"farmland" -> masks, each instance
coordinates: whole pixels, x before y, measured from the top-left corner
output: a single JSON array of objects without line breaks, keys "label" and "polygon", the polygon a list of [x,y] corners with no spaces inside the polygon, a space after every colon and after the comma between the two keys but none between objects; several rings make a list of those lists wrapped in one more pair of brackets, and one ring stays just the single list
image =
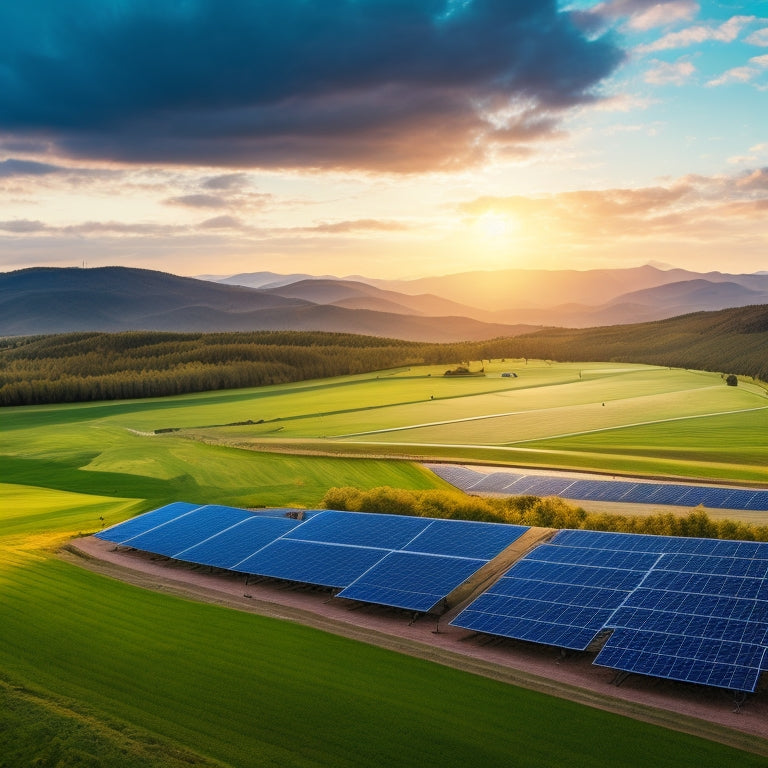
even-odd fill
[{"label": "farmland", "polygon": [[[0,439],[4,483],[0,488],[0,699],[0,765],[27,765],[43,739],[50,765],[420,765],[431,755],[443,765],[509,765],[513,755],[520,765],[637,765],[637,760],[678,766],[725,763],[761,766],[764,759],[715,744],[283,622],[143,590],[85,571],[54,556],[65,540],[175,499],[242,506],[279,505],[316,506],[329,486],[445,488],[445,484],[415,463],[351,456],[392,452],[413,456],[441,454],[466,459],[500,461],[753,482],[764,481],[767,398],[757,386],[726,387],[718,375],[642,366],[508,362],[486,364],[486,377],[448,379],[441,368],[406,369],[254,389],[144,400],[13,408],[3,412]],[[518,378],[499,376],[512,367]]]}]

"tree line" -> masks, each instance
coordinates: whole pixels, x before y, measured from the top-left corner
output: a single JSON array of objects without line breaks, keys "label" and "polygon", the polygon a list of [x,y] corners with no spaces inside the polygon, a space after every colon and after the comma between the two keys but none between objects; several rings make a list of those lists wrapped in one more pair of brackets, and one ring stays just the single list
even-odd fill
[{"label": "tree line", "polygon": [[689,315],[651,323],[584,329],[546,329],[530,334],[478,342],[426,343],[342,333],[287,331],[211,333],[126,332],[120,333],[86,332],[0,339],[0,406],[167,396],[201,391],[269,385],[425,364],[453,365],[465,361],[526,358],[568,362],[589,361],[641,363],[719,372],[768,383],[768,305]]},{"label": "tree line", "polygon": [[[439,359],[440,355],[424,349],[433,345],[347,334],[283,332],[194,334],[130,332],[126,333],[81,333],[7,339],[0,342],[0,406],[168,396],[193,392],[258,386],[361,373],[424,363],[427,358]],[[449,359],[453,352],[444,350]]]},{"label": "tree line", "polygon": [[682,516],[666,512],[644,516],[589,512],[580,507],[569,504],[558,497],[514,496],[500,498],[471,496],[458,491],[428,490],[408,490],[384,486],[366,490],[350,487],[335,487],[327,491],[321,503],[325,508],[346,511],[359,511],[433,518],[469,520],[561,529],[579,529],[685,537],[693,537],[753,541],[768,541],[768,526],[726,519],[713,519],[700,507]]}]

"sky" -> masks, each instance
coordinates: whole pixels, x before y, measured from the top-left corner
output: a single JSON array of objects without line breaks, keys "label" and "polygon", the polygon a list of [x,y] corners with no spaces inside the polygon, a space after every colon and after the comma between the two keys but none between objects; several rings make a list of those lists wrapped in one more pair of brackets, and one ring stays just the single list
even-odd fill
[{"label": "sky", "polygon": [[0,272],[35,266],[131,266],[189,275],[227,275],[259,271],[398,279],[476,270],[629,268],[649,263],[704,272],[748,273],[768,269],[768,3],[702,0],[280,0],[0,0]]}]

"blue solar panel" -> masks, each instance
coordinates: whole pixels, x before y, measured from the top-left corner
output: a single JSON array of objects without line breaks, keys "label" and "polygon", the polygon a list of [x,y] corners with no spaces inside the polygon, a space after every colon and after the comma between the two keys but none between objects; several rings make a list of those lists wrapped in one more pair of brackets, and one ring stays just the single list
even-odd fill
[{"label": "blue solar panel", "polygon": [[477,471],[462,466],[454,465],[434,465],[430,464],[426,465],[430,470],[450,484],[463,489],[467,489],[471,487],[485,475]]},{"label": "blue solar panel", "polygon": [[755,606],[747,601],[740,601],[742,605],[726,611],[733,618],[724,618],[713,615],[699,615],[687,613],[678,613],[641,608],[630,608],[623,605],[608,622],[609,626],[625,629],[635,629],[685,636],[707,638],[711,640],[725,640],[762,645],[768,625],[763,611],[762,621],[757,621],[761,612],[755,610]]},{"label": "blue solar panel", "polygon": [[489,560],[497,555],[529,529],[525,526],[469,521],[436,519],[429,522],[428,526],[402,548],[407,551]]},{"label": "blue solar panel", "polygon": [[324,586],[340,588],[346,587],[389,553],[385,549],[350,546],[295,540],[286,537],[278,539],[232,567],[232,569],[244,573]]},{"label": "blue solar panel", "polygon": [[197,509],[199,505],[183,502],[175,502],[140,515],[101,531],[95,535],[96,537],[119,544],[133,537]]},{"label": "blue solar panel", "polygon": [[694,507],[700,505],[711,508],[755,510],[768,511],[768,491],[663,483],[604,480],[587,481],[570,479],[561,475],[522,475],[511,472],[498,472],[484,476],[479,473],[465,474],[472,471],[465,468],[442,465],[429,467],[443,478],[464,490],[482,490],[513,495],[563,495],[569,499],[586,500],[619,501],[623,503],[647,503]]},{"label": "blue solar panel", "polygon": [[497,472],[495,473],[485,474],[471,486],[473,491],[484,492],[501,492],[517,480],[519,476],[504,472]]},{"label": "blue solar panel", "polygon": [[669,545],[675,553],[662,554],[643,582],[612,615],[606,626],[617,628],[594,663],[628,671],[740,690],[754,690],[764,659],[768,634],[768,591],[764,585],[768,569],[768,545],[764,543],[723,541],[700,539],[669,539]]},{"label": "blue solar panel", "polygon": [[766,647],[747,643],[720,641],[632,629],[616,629],[594,661],[595,664],[631,672],[725,688],[732,690],[755,691],[766,653]]},{"label": "blue solar panel", "polygon": [[763,511],[768,511],[768,491],[760,491],[754,493],[754,496],[746,502],[743,508],[745,509]]},{"label": "blue solar panel", "polygon": [[200,507],[145,532],[123,541],[122,544],[153,553],[172,557],[194,545],[249,517],[250,513],[242,509],[212,505]]},{"label": "blue solar panel", "polygon": [[298,521],[284,517],[252,516],[176,554],[177,558],[190,562],[213,566],[225,569],[232,569],[235,565],[298,525]]},{"label": "blue solar panel", "polygon": [[736,545],[743,544],[748,546],[742,547],[737,546],[728,554],[709,555],[689,554],[685,553],[675,554],[664,554],[659,563],[659,568],[669,571],[683,571],[691,573],[703,573],[745,576],[756,578],[765,578],[768,573],[768,547],[764,543],[760,549],[759,545],[751,546],[753,542],[732,542]]},{"label": "blue solar panel", "polygon": [[474,631],[527,641],[581,650],[587,647],[601,627],[606,612],[565,605],[553,615],[550,606],[537,600],[510,600],[503,604],[498,601],[486,600],[481,596],[455,618],[449,624]]},{"label": "blue solar panel", "polygon": [[364,574],[337,596],[341,597],[423,612],[427,612],[486,563],[481,560],[403,552],[393,552]]},{"label": "blue solar panel", "polygon": [[498,635],[582,650],[587,647],[617,607],[641,581],[659,556],[655,554],[556,545],[559,533],[550,544],[540,545],[515,564],[486,592],[475,600],[450,623],[455,626]]},{"label": "blue solar panel", "polygon": [[387,549],[401,549],[430,524],[430,519],[384,514],[373,514],[328,510],[310,518],[292,531],[288,538],[333,544],[345,544],[355,546],[377,547]]},{"label": "blue solar panel", "polygon": [[656,562],[659,558],[659,554],[653,553],[614,550],[594,549],[546,544],[537,547],[525,557],[529,560],[566,564],[572,563],[587,566],[598,566],[606,568],[633,570],[647,572]]}]

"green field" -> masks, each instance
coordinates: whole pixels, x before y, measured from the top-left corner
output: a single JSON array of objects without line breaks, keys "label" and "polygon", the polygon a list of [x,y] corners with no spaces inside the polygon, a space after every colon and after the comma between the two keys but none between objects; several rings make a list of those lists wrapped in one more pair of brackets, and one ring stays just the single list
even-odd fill
[{"label": "green field", "polygon": [[[600,468],[612,456],[629,472],[649,461],[687,473],[731,478],[742,465],[745,479],[759,480],[768,458],[759,436],[766,434],[766,397],[755,387],[726,388],[717,376],[641,366],[486,363],[487,377],[449,380],[434,368],[265,388],[140,401],[15,408],[0,412],[0,751],[0,767],[133,765],[326,766],[420,765],[431,759],[442,765],[526,766],[763,765],[765,759],[716,744],[283,622],[141,590],[59,561],[54,552],[66,540],[175,499],[231,504],[316,506],[330,486],[445,488],[435,476],[411,462],[241,450],[235,444],[295,450],[297,445],[327,446],[329,452],[370,443],[377,449],[410,445],[417,455],[423,429],[438,433],[446,448],[467,456],[516,448],[530,462],[543,450]],[[213,426],[263,418],[263,423],[237,427]],[[518,379],[500,378],[501,370],[516,370]],[[150,434],[166,428],[184,428],[180,433]],[[737,445],[732,439],[734,424],[741,424]],[[458,429],[469,448],[458,449]]]},{"label": "green field", "polygon": [[[428,458],[433,457],[684,478],[701,478],[734,482],[765,482],[768,459],[768,398],[762,388],[749,384],[728,388],[718,374],[645,366],[593,364],[549,364],[536,361],[485,364],[486,377],[459,379],[442,377],[442,369],[413,369],[400,374],[334,382],[325,390],[294,390],[290,403],[285,395],[265,396],[248,412],[255,425],[193,429],[189,414],[180,414],[175,426],[186,427],[189,436],[230,445],[276,450],[306,449],[331,453],[375,453]],[[499,373],[514,368],[518,378],[502,378]],[[222,411],[221,419],[207,424],[235,422]]]}]

